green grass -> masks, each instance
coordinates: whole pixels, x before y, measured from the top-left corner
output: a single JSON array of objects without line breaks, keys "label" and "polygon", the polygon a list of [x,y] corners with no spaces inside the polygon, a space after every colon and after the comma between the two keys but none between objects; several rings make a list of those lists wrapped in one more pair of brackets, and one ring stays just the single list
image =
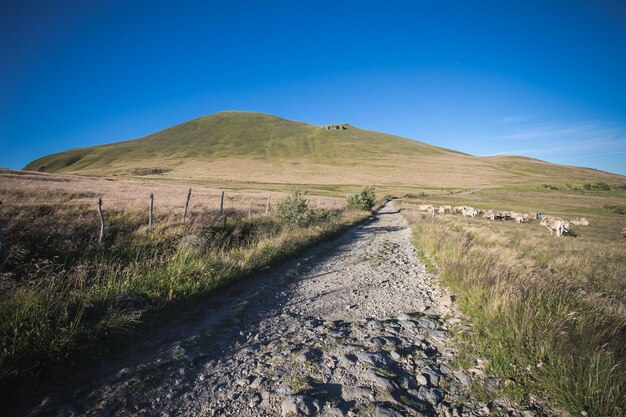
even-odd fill
[{"label": "green grass", "polygon": [[[444,283],[457,295],[460,307],[472,321],[473,333],[458,335],[463,346],[461,362],[472,363],[477,355],[490,359],[490,371],[505,379],[509,378],[517,382],[502,392],[494,393],[484,391],[479,394],[490,399],[504,394],[518,401],[531,394],[578,415],[584,410],[592,416],[621,416],[626,408],[626,284],[626,243],[619,233],[622,223],[618,215],[607,212],[601,204],[607,197],[595,196],[573,203],[566,192],[554,192],[551,199],[544,199],[545,191],[500,190],[498,200],[489,193],[455,197],[479,207],[489,208],[492,204],[499,209],[541,208],[545,205],[557,215],[588,213],[591,226],[576,228],[577,237],[555,238],[537,223],[518,225],[511,222],[493,222],[480,218],[473,219],[449,215],[433,218],[408,210],[404,212],[413,225],[416,247],[430,256]],[[614,195],[610,199],[622,201]]]},{"label": "green grass", "polygon": [[393,155],[415,152],[425,155],[440,155],[454,152],[412,140],[351,127],[345,132],[327,131],[312,125],[291,121],[266,114],[242,112],[223,112],[186,122],[140,139],[93,147],[71,150],[39,159],[27,165],[28,170],[52,172],[74,172],[86,169],[102,168],[128,161],[169,159],[176,166],[181,161],[189,158],[214,159],[243,156],[253,159],[276,161],[293,161],[304,160],[332,165],[339,163],[357,164],[346,159],[348,153],[354,162],[369,157],[387,157],[389,151],[393,149]]}]

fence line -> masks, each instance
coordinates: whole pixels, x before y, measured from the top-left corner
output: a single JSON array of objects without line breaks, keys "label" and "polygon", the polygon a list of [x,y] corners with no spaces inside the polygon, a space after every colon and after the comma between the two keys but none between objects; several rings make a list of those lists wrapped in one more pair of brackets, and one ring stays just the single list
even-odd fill
[{"label": "fence line", "polygon": [[[103,194],[99,194],[97,198],[97,202],[96,206],[100,225],[98,237],[98,243],[102,243],[106,237],[107,227],[103,204],[111,202],[140,201],[145,201],[145,198],[136,197],[134,198],[103,198]],[[59,201],[55,201],[12,203],[0,202],[4,207],[23,207],[77,205],[88,205],[93,204],[93,200],[83,200]],[[253,216],[253,212],[260,213],[265,216],[269,215],[271,203],[271,195],[264,197],[256,195],[252,195],[249,200],[248,213],[249,218]],[[7,252],[8,246],[8,241],[4,233],[2,222],[0,220],[0,263]],[[148,220],[148,229],[153,231],[154,223],[154,193],[149,193]],[[189,188],[185,199],[182,223],[186,222],[191,213],[190,204],[192,189]],[[317,209],[322,205],[328,208],[335,208],[343,206],[335,200],[321,202],[323,198],[319,197],[316,202]],[[219,205],[219,213],[223,216],[226,210],[225,204],[226,192],[222,190],[219,196],[220,200]],[[234,193],[228,196],[228,200],[243,200],[250,194]],[[313,198],[307,198],[307,204],[311,207],[315,206]],[[262,198],[266,210],[258,210],[261,203]],[[200,203],[203,207],[208,208],[211,206]],[[235,209],[242,211],[246,209],[245,208]]]}]

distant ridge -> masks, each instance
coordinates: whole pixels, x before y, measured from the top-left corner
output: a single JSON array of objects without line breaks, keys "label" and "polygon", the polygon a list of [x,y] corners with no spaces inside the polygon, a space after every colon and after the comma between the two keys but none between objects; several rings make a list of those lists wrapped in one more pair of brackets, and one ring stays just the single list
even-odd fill
[{"label": "distant ridge", "polygon": [[229,111],[198,118],[138,139],[98,146],[75,149],[42,157],[28,164],[25,170],[113,177],[153,177],[173,179],[313,184],[397,184],[451,187],[486,186],[509,182],[528,182],[544,180],[580,181],[601,179],[624,181],[624,177],[589,169],[556,165],[534,159],[511,156],[478,157],[397,136],[357,128],[345,123],[316,126],[261,113],[237,111]]}]

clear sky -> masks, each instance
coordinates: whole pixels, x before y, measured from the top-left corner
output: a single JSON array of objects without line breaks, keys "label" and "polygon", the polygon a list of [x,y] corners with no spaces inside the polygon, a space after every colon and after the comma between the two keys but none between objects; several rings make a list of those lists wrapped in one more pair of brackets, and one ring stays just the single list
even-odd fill
[{"label": "clear sky", "polygon": [[508,153],[534,157],[558,163],[585,166],[626,174],[626,1],[608,1],[374,1],[176,1],[22,0],[1,2],[0,9],[0,167],[20,168],[37,157],[71,148],[135,138],[199,116],[230,109],[258,111],[315,124],[341,122],[403,136],[477,155]]}]

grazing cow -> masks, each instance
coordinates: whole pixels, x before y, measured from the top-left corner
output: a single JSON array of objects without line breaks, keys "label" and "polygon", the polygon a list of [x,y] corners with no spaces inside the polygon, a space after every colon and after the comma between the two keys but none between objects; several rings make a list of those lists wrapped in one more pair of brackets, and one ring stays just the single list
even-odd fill
[{"label": "grazing cow", "polygon": [[494,220],[506,220],[506,217],[504,213],[502,212],[495,212],[494,215]]},{"label": "grazing cow", "polygon": [[571,223],[575,225],[584,226],[589,226],[589,221],[585,218],[576,218],[578,219],[571,220]]},{"label": "grazing cow", "polygon": [[456,206],[452,208],[451,211],[454,214],[462,214],[462,213],[465,208],[465,206]]},{"label": "grazing cow", "polygon": [[519,224],[530,221],[530,215],[526,213],[523,213],[514,212],[510,213],[511,217]]},{"label": "grazing cow", "polygon": [[482,217],[487,218],[493,221],[496,217],[496,212],[495,214],[494,210],[487,210],[482,213]]},{"label": "grazing cow", "polygon": [[452,208],[451,206],[440,206],[438,209],[438,214],[444,214],[448,212],[451,212]]},{"label": "grazing cow", "polygon": [[469,207],[464,206],[461,212],[464,216],[469,217],[476,217],[478,213],[477,212],[475,208]]},{"label": "grazing cow", "polygon": [[544,226],[550,230],[551,235],[555,233],[558,238],[565,234],[571,234],[571,230],[570,227],[569,222],[563,220],[563,219],[556,217],[545,217],[541,220],[540,224]]},{"label": "grazing cow", "polygon": [[500,219],[505,220],[509,220],[513,219],[511,212],[500,212],[499,215],[500,215]]},{"label": "grazing cow", "polygon": [[430,205],[426,205],[420,204],[422,205],[418,205],[417,208],[419,211],[430,212],[433,210],[434,206]]}]

